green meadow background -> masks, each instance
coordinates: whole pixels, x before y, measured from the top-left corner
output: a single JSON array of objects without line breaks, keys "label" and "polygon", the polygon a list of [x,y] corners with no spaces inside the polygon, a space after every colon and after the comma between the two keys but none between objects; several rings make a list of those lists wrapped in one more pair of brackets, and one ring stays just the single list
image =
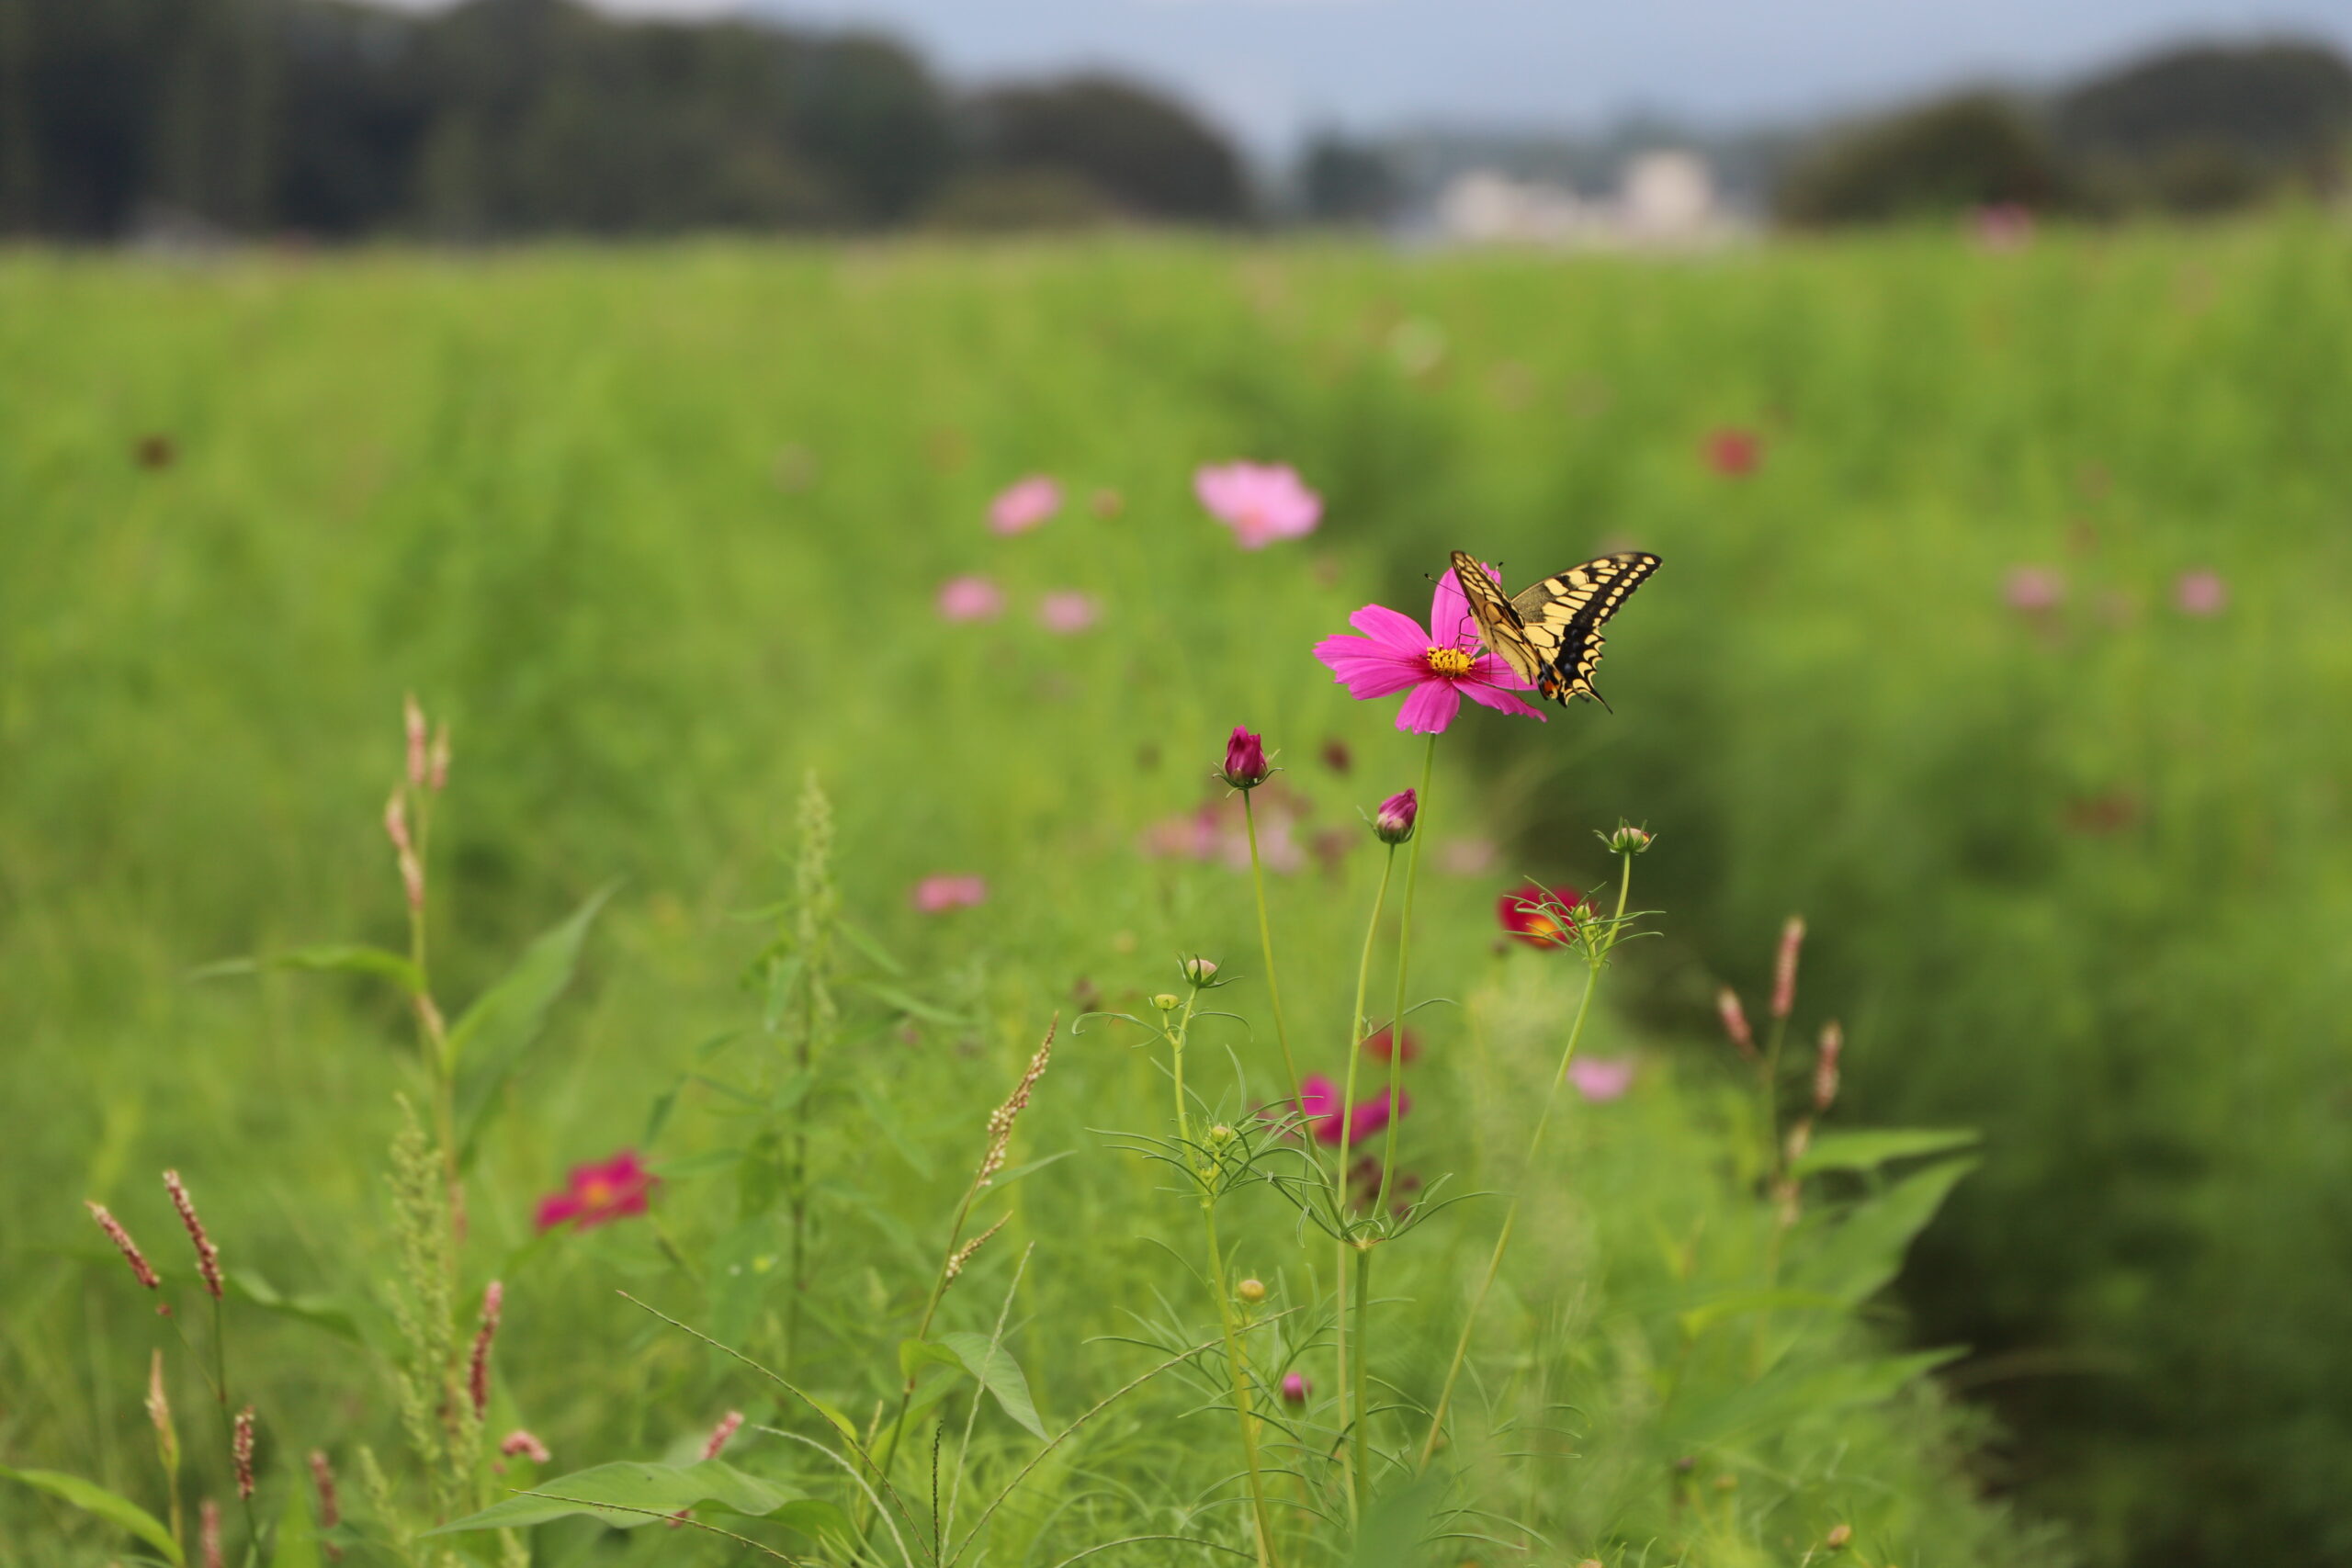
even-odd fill
[{"label": "green meadow background", "polygon": [[[379,809],[398,773],[401,693],[452,718],[458,761],[435,840],[436,979],[461,999],[597,888],[618,886],[476,1179],[479,1245],[503,1254],[569,1166],[633,1144],[678,1165],[658,1207],[691,1252],[724,1229],[691,1156],[729,1141],[727,1097],[689,1082],[658,1130],[648,1107],[696,1069],[717,1076],[760,1009],[741,980],[790,880],[792,802],[811,770],[837,804],[843,909],[899,956],[933,1014],[858,1035],[860,1089],[819,1131],[822,1378],[870,1399],[873,1325],[905,1315],[986,1116],[1055,1010],[1136,1005],[1196,949],[1235,972],[1234,1105],[1273,1092],[1245,877],[1140,852],[1148,828],[1220,795],[1206,775],[1235,722],[1279,747],[1300,836],[1343,831],[1273,891],[1302,1068],[1335,1072],[1375,852],[1355,813],[1418,777],[1419,744],[1337,691],[1307,649],[1374,597],[1419,615],[1449,548],[1501,558],[1511,582],[1628,544],[1667,561],[1613,628],[1598,707],[1530,723],[1472,710],[1440,744],[1415,974],[1456,1005],[1426,1011],[1406,1158],[1476,1191],[1510,1185],[1530,1101],[1574,998],[1560,955],[1498,947],[1493,900],[1524,872],[1589,886],[1607,872],[1591,831],[1629,817],[1660,833],[1636,884],[1663,934],[1620,962],[1594,1054],[1638,1058],[1633,1093],[1573,1113],[1484,1351],[1483,1406],[1567,1436],[1498,1446],[1494,1485],[1554,1542],[1523,1559],[1793,1564],[1840,1520],[1875,1564],[2352,1562],[2352,237],[2312,213],[2247,227],[2046,233],[2022,254],[1984,254],[1940,230],[1657,259],[1399,255],[1341,244],[833,245],[256,255],[186,267],[29,251],[0,258],[0,1463],[81,1471],[156,1505],[140,1393],[157,1325],[79,1206],[110,1202],[162,1260],[178,1257],[154,1170],[183,1170],[231,1260],[286,1292],[362,1303],[383,1274],[381,1169],[412,1050],[401,1009],[353,978],[189,979],[207,962],[324,940],[404,941]],[[1712,998],[1729,981],[1758,1010],[1780,920],[1811,921],[1799,1021],[1841,1016],[1851,1042],[1841,1121],[1981,1128],[1984,1157],[1865,1322],[1805,1330],[1823,1365],[1965,1344],[1936,1387],[1796,1412],[1762,1439],[1688,1450],[1631,1322],[1703,1265],[1734,1279],[1753,1261],[1741,1104]],[[1049,1416],[1114,1387],[1136,1322],[1197,1318],[1186,1205],[1106,1134],[1157,1130],[1165,1092],[1129,1031],[1065,1034],[1023,1145],[1078,1156],[1027,1179],[966,1308],[983,1329],[1025,1243],[1023,1359]],[[695,1309],[649,1225],[623,1224],[534,1250],[514,1274],[501,1375],[560,1468],[674,1450],[749,1394],[613,1296],[616,1284]],[[1230,1433],[1173,1393],[1098,1439],[1032,1538],[1193,1521]],[[393,1445],[385,1380],[320,1328],[241,1307],[237,1331],[280,1475],[307,1446]],[[1329,504],[1311,538],[1246,555],[1191,500],[1192,468],[1240,454],[1295,463]],[[27,1492],[0,1493],[0,1537],[27,1563],[110,1562],[108,1539]],[[1474,1203],[1416,1235],[1400,1295],[1453,1301],[1494,1219]],[[1073,502],[1035,535],[991,536],[987,499],[1035,471],[1059,476]],[[1007,588],[1001,621],[941,625],[937,585],[975,570]],[[981,909],[922,917],[906,890],[934,871],[987,876]],[[1267,1212],[1242,1233],[1270,1281],[1299,1269],[1295,1221]],[[1076,637],[1035,624],[1039,594],[1094,593],[1104,621]],[[1761,437],[1755,473],[1714,472],[1703,444],[1725,426]],[[2182,614],[2175,581],[2204,569],[2227,584],[2222,615]],[[2057,574],[2055,608],[2013,608],[2004,585],[2025,566]],[[610,1540],[546,1530],[550,1562],[623,1561]],[[628,1561],[674,1561],[708,1544],[643,1531]],[[1451,1325],[1397,1353],[1424,1383]]]}]

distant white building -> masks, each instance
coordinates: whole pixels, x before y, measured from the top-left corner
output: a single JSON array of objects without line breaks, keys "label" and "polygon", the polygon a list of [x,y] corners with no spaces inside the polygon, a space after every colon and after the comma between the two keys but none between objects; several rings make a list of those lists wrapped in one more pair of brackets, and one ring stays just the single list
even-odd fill
[{"label": "distant white building", "polygon": [[1602,199],[1586,199],[1571,189],[1544,181],[1520,180],[1492,169],[1474,169],[1455,175],[1441,191],[1431,215],[1435,237],[1444,243],[1476,245],[1509,244],[1598,248],[1704,248],[1744,233],[1747,225],[1721,203],[1710,164],[1697,153],[1679,150],[1652,150],[1633,156],[1622,166],[1616,194]]}]

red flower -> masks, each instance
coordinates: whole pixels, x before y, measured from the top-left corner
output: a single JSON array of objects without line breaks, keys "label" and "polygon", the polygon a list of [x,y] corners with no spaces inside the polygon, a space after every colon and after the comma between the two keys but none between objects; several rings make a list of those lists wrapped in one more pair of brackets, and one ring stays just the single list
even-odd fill
[{"label": "red flower", "polygon": [[[1333,1080],[1321,1075],[1310,1075],[1301,1083],[1297,1107],[1309,1120],[1312,1134],[1317,1143],[1334,1146],[1341,1143],[1343,1125],[1352,1123],[1346,1141],[1352,1148],[1385,1130],[1392,1117],[1389,1092],[1384,1088],[1375,1096],[1355,1101],[1348,1117],[1341,1116],[1341,1089]],[[1411,1110],[1409,1097],[1399,1095],[1395,1103],[1395,1116],[1401,1117]]]},{"label": "red flower", "polygon": [[1762,451],[1761,438],[1755,431],[1738,427],[1726,427],[1713,432],[1703,444],[1705,459],[1712,471],[1725,477],[1741,478],[1752,474],[1760,465]]},{"label": "red flower", "polygon": [[1564,921],[1560,911],[1578,909],[1583,904],[1583,894],[1572,888],[1552,890],[1532,881],[1498,897],[1497,907],[1498,919],[1507,933],[1537,947],[1563,945],[1574,937],[1574,917]]},{"label": "red flower", "polygon": [[1266,782],[1273,771],[1267,759],[1261,736],[1236,725],[1230,735],[1220,776],[1232,788],[1248,791]]},{"label": "red flower", "polygon": [[650,1192],[659,1180],[641,1163],[634,1151],[624,1149],[605,1161],[574,1167],[564,1190],[543,1197],[537,1211],[537,1228],[543,1232],[573,1221],[582,1229],[617,1218],[645,1213]]},{"label": "red flower", "polygon": [[[1363,1041],[1364,1052],[1374,1059],[1385,1063],[1388,1061],[1395,1048],[1396,1034],[1393,1026],[1385,1026]],[[1408,1029],[1402,1034],[1402,1060],[1408,1064],[1418,1059],[1420,1054],[1419,1036]]]}]

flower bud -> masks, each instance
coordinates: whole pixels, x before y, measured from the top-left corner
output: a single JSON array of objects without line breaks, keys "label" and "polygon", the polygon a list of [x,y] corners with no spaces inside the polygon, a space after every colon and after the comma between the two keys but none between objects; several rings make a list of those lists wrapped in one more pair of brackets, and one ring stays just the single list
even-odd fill
[{"label": "flower bud", "polygon": [[1208,1142],[1213,1146],[1221,1146],[1232,1141],[1235,1135],[1234,1130],[1227,1124],[1218,1123],[1210,1128],[1208,1134]]},{"label": "flower bud", "polygon": [[1245,791],[1253,789],[1266,781],[1273,771],[1267,760],[1261,737],[1238,725],[1229,737],[1220,777],[1231,787]]},{"label": "flower bud", "polygon": [[1254,1304],[1261,1302],[1267,1297],[1267,1289],[1263,1282],[1254,1278],[1240,1280],[1236,1288],[1236,1294],[1242,1302]]},{"label": "flower bud", "polygon": [[1295,1409],[1303,1406],[1311,1393],[1312,1384],[1304,1373],[1294,1371],[1284,1375],[1280,1383],[1281,1395],[1284,1404]]},{"label": "flower bud", "polygon": [[1726,1036],[1744,1059],[1756,1060],[1757,1053],[1753,1034],[1737,995],[1728,986],[1719,988],[1717,998],[1717,1010]]},{"label": "flower bud", "polygon": [[1816,1113],[1828,1111],[1834,1102],[1839,1087],[1839,1064],[1844,1043],[1841,1025],[1834,1019],[1825,1026],[1820,1036],[1815,1066],[1814,1088],[1814,1103]]},{"label": "flower bud", "polygon": [[422,787],[426,784],[428,775],[428,735],[425,716],[413,694],[403,697],[403,724],[406,747],[406,777],[410,786]]},{"label": "flower bud", "polygon": [[1196,955],[1183,959],[1182,969],[1184,977],[1189,984],[1197,988],[1211,986],[1218,967],[1215,961]]},{"label": "flower bud", "polygon": [[1601,836],[1610,852],[1621,855],[1634,855],[1645,852],[1654,840],[1654,835],[1644,828],[1634,826],[1622,822],[1612,833]]},{"label": "flower bud", "polygon": [[1151,1005],[1162,1012],[1171,1012],[1182,1007],[1182,998],[1170,993],[1160,993],[1150,998]]},{"label": "flower bud", "polygon": [[1418,813],[1418,800],[1415,789],[1408,788],[1384,800],[1375,814],[1373,825],[1376,836],[1382,842],[1396,846],[1408,841],[1412,836]]},{"label": "flower bud", "polygon": [[1793,1010],[1799,954],[1805,933],[1805,923],[1801,916],[1792,915],[1785,923],[1776,956],[1774,988],[1771,1000],[1771,1016],[1776,1020],[1785,1020]]},{"label": "flower bud", "polygon": [[1841,1550],[1850,1542],[1853,1533],[1851,1525],[1841,1523],[1829,1529],[1823,1542],[1826,1549],[1834,1551]]}]

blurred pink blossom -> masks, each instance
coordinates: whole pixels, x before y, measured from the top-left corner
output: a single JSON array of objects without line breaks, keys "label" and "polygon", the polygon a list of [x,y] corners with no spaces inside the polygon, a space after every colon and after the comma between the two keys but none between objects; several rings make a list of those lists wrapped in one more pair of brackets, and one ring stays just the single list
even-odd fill
[{"label": "blurred pink blossom", "polygon": [[2025,614],[2043,614],[2057,608],[2065,599],[2066,588],[2064,579],[2053,570],[2036,566],[2020,566],[2011,570],[2005,580],[2004,597],[2010,608]]},{"label": "blurred pink blossom", "polygon": [[1004,603],[1004,593],[990,579],[976,575],[962,575],[950,580],[941,587],[935,602],[937,612],[943,619],[952,623],[963,623],[992,619],[1001,613]]},{"label": "blurred pink blossom", "polygon": [[989,523],[994,533],[1009,536],[1028,532],[1048,521],[1058,512],[1064,500],[1059,483],[1048,476],[1034,475],[1023,479],[1007,488],[992,501],[989,509]]},{"label": "blurred pink blossom", "polygon": [[581,1230],[617,1218],[642,1214],[648,1210],[650,1194],[658,1180],[641,1163],[634,1150],[623,1149],[606,1160],[573,1167],[564,1190],[542,1198],[536,1213],[537,1229],[544,1232],[574,1220]]},{"label": "blurred pink blossom", "polygon": [[516,1428],[506,1435],[500,1442],[499,1452],[507,1458],[523,1457],[537,1464],[547,1464],[551,1457],[549,1451],[537,1436],[526,1428]]},{"label": "blurred pink blossom", "polygon": [[1254,550],[1278,539],[1300,536],[1314,531],[1320,521],[1323,502],[1289,466],[1237,461],[1220,466],[1203,466],[1194,475],[1194,492],[1205,509],[1234,530],[1241,548]]},{"label": "blurred pink blossom", "polygon": [[1572,1060],[1568,1071],[1569,1080],[1587,1101],[1598,1103],[1617,1100],[1628,1091],[1634,1075],[1635,1065],[1632,1058],[1597,1058],[1578,1057]]},{"label": "blurred pink blossom", "polygon": [[[1317,1143],[1337,1146],[1341,1141],[1343,1122],[1341,1089],[1330,1078],[1322,1075],[1310,1075],[1302,1081],[1297,1103],[1300,1111],[1309,1119],[1312,1134]],[[1392,1119],[1389,1091],[1384,1087],[1375,1096],[1357,1100],[1345,1119],[1350,1145],[1359,1145],[1385,1130]],[[1410,1097],[1399,1094],[1395,1102],[1395,1115],[1399,1118],[1410,1111]]]},{"label": "blurred pink blossom", "polygon": [[910,892],[910,903],[915,909],[927,914],[938,914],[959,908],[978,906],[986,900],[988,890],[985,879],[978,875],[940,874],[923,877]]},{"label": "blurred pink blossom", "polygon": [[1977,206],[1968,215],[1969,233],[1979,249],[1994,252],[2007,252],[2024,248],[2034,237],[2035,219],[2031,209],[2019,203],[2003,202]]},{"label": "blurred pink blossom", "polygon": [[2182,573],[2175,583],[2175,604],[2181,613],[2198,617],[2212,617],[2227,609],[2228,589],[2223,580],[2211,570],[2201,569]]},{"label": "blurred pink blossom", "polygon": [[1057,635],[1075,635],[1091,628],[1101,617],[1099,602],[1091,594],[1076,591],[1057,591],[1045,594],[1037,609],[1037,621],[1046,629]]},{"label": "blurred pink blossom", "polygon": [[1281,1381],[1281,1395],[1285,1404],[1295,1408],[1304,1405],[1311,1393],[1311,1382],[1303,1372],[1294,1371],[1285,1374]]},{"label": "blurred pink blossom", "polygon": [[[1162,819],[1146,829],[1138,846],[1148,858],[1220,861],[1234,870],[1247,871],[1251,865],[1243,801],[1237,795],[1204,804],[1195,809]],[[1256,806],[1260,856],[1266,869],[1285,875],[1304,866],[1306,853],[1295,834],[1303,814],[1296,802],[1272,786],[1260,789]]]},{"label": "blurred pink blossom", "polygon": [[1438,847],[1438,863],[1441,869],[1450,874],[1466,876],[1481,875],[1491,870],[1497,860],[1498,851],[1492,840],[1474,836],[1442,840]]}]

